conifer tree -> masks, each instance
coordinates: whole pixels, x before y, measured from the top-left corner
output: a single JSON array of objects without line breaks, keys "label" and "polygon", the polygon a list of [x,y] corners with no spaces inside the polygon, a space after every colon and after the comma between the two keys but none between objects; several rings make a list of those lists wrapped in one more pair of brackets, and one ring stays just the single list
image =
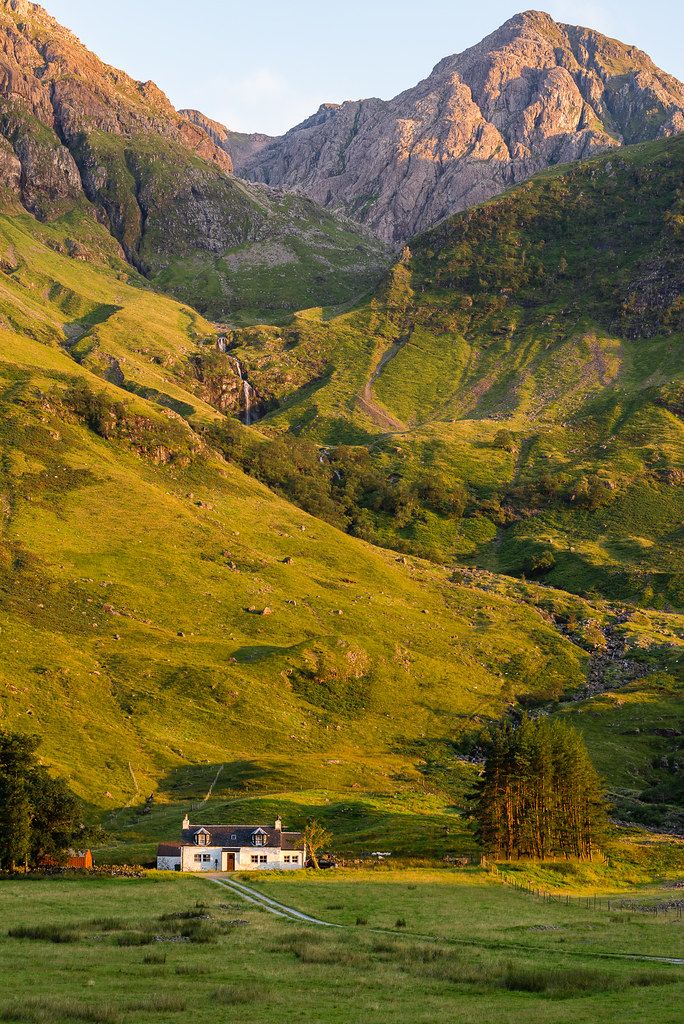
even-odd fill
[{"label": "conifer tree", "polygon": [[0,808],[2,823],[0,830],[0,865],[5,870],[13,871],[17,865],[27,863],[30,850],[32,809],[29,797],[27,776],[32,764],[37,742],[35,738],[17,734],[0,734]]},{"label": "conifer tree", "polygon": [[516,727],[507,721],[493,729],[485,742],[486,754],[484,769],[475,794],[475,814],[479,839],[484,849],[496,857],[510,859],[521,857],[545,858],[555,856],[591,858],[601,840],[606,826],[606,805],[601,784],[580,734],[569,724],[543,718],[533,722],[526,715]]}]

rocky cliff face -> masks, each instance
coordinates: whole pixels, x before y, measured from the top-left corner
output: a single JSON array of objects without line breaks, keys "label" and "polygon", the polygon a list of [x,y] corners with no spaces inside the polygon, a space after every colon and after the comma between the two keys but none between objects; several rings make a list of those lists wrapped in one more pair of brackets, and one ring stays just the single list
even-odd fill
[{"label": "rocky cliff face", "polygon": [[0,133],[4,139],[0,161],[3,187],[15,193],[26,208],[44,218],[59,214],[67,204],[77,201],[85,187],[91,198],[101,203],[116,222],[125,215],[107,196],[109,182],[96,154],[92,139],[104,134],[119,142],[131,141],[142,135],[179,146],[190,155],[197,156],[225,174],[232,171],[232,163],[226,152],[212,142],[208,135],[177,112],[161,91],[152,82],[140,83],[103,63],[40,7],[25,0],[0,0]]},{"label": "rocky cliff face", "polygon": [[233,164],[244,164],[263,148],[277,139],[272,136],[260,133],[243,133],[232,131],[222,124],[208,117],[198,110],[190,109],[184,109],[179,112],[189,121],[203,130],[217,146],[223,150],[230,158]]},{"label": "rocky cliff face", "polygon": [[582,158],[603,149],[674,134],[684,130],[684,85],[658,69],[646,54],[588,29],[557,24],[547,14],[530,11],[517,15],[476,46],[440,62],[427,79],[388,102],[373,99],[322,106],[314,116],[273,142],[250,153],[246,147],[234,154],[237,172],[250,179],[294,188],[367,224],[381,238],[395,244],[434,224],[444,216],[491,197],[548,166]]},{"label": "rocky cliff face", "polygon": [[[236,179],[218,126],[193,120],[178,112],[154,83],[137,81],[102,62],[38,5],[21,0],[0,0],[0,203],[4,210],[24,208],[42,220],[52,220],[77,207],[93,212],[110,230],[130,263],[156,283],[218,319],[247,304],[257,310],[261,296],[245,295],[236,269],[223,259],[239,248],[241,262],[272,275],[277,264],[278,310],[348,300],[372,282],[385,257],[378,245],[304,197],[296,197]],[[261,246],[269,258],[262,258],[251,247]]]}]

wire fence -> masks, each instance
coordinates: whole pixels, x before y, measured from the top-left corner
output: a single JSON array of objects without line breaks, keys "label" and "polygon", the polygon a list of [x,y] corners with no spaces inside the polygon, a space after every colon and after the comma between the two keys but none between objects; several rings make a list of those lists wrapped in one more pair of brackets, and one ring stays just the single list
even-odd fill
[{"label": "wire fence", "polygon": [[596,911],[651,914],[669,921],[681,921],[684,916],[684,899],[676,899],[651,903],[620,898],[619,896],[600,896],[595,894],[584,896],[578,896],[553,892],[519,879],[511,877],[496,866],[491,864],[487,866],[491,874],[503,883],[521,892],[528,894],[545,903],[562,905]]}]

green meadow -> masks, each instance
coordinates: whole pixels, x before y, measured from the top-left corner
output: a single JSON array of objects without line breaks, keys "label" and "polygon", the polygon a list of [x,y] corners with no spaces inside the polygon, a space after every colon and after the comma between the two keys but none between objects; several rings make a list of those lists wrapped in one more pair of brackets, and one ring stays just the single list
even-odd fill
[{"label": "green meadow", "polygon": [[255,907],[206,880],[152,875],[144,879],[7,880],[0,884],[0,946],[3,968],[0,1020],[63,1023],[78,1021],[130,1024],[193,1019],[206,1022],[241,1015],[258,1022],[279,1018],[322,1022],[430,1022],[440,1018],[469,1022],[612,1022],[673,1024],[678,1019],[683,991],[682,966],[647,959],[681,957],[680,929],[667,917],[622,911],[611,913],[542,902],[491,881],[479,871],[388,871],[272,878],[258,884],[278,899],[343,926],[336,928],[294,924]]}]

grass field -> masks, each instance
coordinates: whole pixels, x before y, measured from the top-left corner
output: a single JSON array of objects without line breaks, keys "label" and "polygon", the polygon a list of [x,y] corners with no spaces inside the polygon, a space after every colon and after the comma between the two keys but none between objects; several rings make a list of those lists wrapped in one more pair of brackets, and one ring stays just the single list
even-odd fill
[{"label": "grass field", "polygon": [[669,921],[635,913],[609,914],[545,904],[491,882],[479,872],[385,872],[297,877],[297,881],[273,876],[261,885],[278,898],[345,926],[336,930],[297,924],[270,915],[205,880],[153,875],[146,878],[0,882],[0,956],[3,966],[0,1020],[70,1024],[77,1021],[129,1024],[193,1019],[199,1022],[231,1019],[238,1015],[257,1022],[309,1020],[321,1024],[460,1022],[579,1024],[676,1024],[684,992],[682,968],[644,958],[681,956],[680,928]]}]

